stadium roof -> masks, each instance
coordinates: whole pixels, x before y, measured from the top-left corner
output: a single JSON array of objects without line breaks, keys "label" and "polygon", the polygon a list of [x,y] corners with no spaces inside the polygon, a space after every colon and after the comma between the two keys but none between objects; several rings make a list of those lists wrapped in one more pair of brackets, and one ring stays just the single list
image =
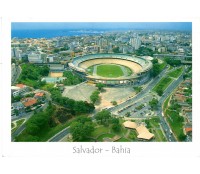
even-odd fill
[{"label": "stadium roof", "polygon": [[135,122],[127,121],[122,124],[127,128],[136,129],[137,125]]},{"label": "stadium roof", "polygon": [[149,140],[154,137],[154,134],[150,133],[148,129],[143,125],[141,125],[137,127],[136,130],[137,131],[139,135],[138,134],[137,138]]},{"label": "stadium roof", "polygon": [[138,134],[137,138],[142,139],[149,140],[154,137],[154,134],[150,133],[148,129],[143,125],[138,126],[137,123],[129,121],[127,121],[122,124],[127,128],[136,129],[136,130]]}]

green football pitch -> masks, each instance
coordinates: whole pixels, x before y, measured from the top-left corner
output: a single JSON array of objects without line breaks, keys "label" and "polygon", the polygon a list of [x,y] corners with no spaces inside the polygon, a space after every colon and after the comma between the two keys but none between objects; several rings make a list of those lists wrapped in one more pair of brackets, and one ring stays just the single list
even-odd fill
[{"label": "green football pitch", "polygon": [[119,77],[124,75],[124,74],[120,66],[118,65],[113,65],[109,64],[111,65],[98,65],[97,68],[97,74],[98,76],[107,77],[114,78]]}]

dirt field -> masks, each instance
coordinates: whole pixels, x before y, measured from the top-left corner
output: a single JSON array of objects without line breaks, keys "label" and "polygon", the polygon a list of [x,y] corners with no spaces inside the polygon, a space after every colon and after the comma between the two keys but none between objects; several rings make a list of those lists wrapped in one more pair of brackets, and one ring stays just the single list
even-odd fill
[{"label": "dirt field", "polygon": [[50,75],[48,76],[53,77],[63,77],[63,72],[50,72]]}]

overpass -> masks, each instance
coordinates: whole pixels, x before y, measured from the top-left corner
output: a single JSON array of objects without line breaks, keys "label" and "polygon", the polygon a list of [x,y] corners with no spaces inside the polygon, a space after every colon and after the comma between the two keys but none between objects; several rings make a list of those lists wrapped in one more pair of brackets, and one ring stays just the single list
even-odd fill
[{"label": "overpass", "polygon": [[192,58],[192,56],[182,55],[166,54],[153,54],[154,57],[166,57],[179,58]]}]

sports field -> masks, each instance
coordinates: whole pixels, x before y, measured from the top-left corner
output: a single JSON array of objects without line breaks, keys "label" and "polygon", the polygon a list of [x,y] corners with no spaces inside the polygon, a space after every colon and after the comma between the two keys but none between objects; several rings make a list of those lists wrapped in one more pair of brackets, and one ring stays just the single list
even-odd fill
[{"label": "sports field", "polygon": [[111,65],[112,64],[108,65],[98,65],[97,68],[97,72],[96,72],[98,76],[107,77],[114,78],[119,77],[124,75],[124,74],[120,66],[116,65]]},{"label": "sports field", "polygon": [[53,77],[63,77],[63,72],[50,72],[50,75],[48,76]]}]

